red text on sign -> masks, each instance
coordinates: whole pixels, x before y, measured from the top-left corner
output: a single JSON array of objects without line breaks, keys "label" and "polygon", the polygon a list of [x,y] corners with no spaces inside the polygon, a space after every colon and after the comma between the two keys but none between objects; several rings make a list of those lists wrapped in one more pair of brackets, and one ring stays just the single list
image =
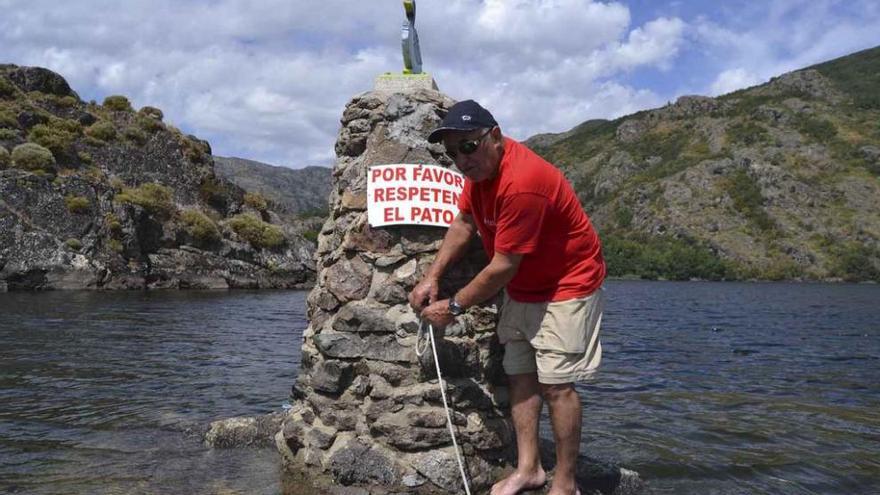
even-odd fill
[{"label": "red text on sign", "polygon": [[439,208],[428,208],[412,207],[410,213],[410,221],[433,222],[439,223],[441,221],[447,224],[451,224],[454,219],[454,213],[448,210],[444,210]]},{"label": "red text on sign", "polygon": [[400,167],[391,168],[390,166],[385,168],[375,168],[371,169],[371,181],[375,183],[377,179],[381,178],[382,181],[406,180],[406,168]]},{"label": "red text on sign", "polygon": [[392,201],[401,201],[416,200],[426,202],[430,201],[443,203],[453,205],[458,205],[460,193],[442,189],[410,186],[411,187],[398,187],[378,188],[373,190],[373,202]]}]

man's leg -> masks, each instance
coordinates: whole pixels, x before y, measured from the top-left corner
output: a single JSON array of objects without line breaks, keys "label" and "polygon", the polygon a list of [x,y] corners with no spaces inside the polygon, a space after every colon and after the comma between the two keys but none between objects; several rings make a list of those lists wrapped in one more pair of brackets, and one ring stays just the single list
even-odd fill
[{"label": "man's leg", "polygon": [[516,436],[518,459],[516,471],[506,478],[492,486],[491,495],[515,495],[525,490],[538,488],[544,485],[546,481],[546,475],[541,465],[538,440],[538,422],[543,402],[536,372],[523,374],[508,375],[512,418]]},{"label": "man's leg", "polygon": [[575,478],[575,474],[581,436],[582,410],[580,399],[572,383],[566,384],[541,384],[543,395],[548,403],[556,447],[556,456],[557,462],[549,495],[574,495],[578,493]]}]

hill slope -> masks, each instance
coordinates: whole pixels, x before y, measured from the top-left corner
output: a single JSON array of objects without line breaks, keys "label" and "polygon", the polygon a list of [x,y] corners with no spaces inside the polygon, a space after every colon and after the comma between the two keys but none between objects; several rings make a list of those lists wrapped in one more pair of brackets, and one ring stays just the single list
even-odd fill
[{"label": "hill slope", "polygon": [[278,211],[287,214],[326,216],[328,207],[327,203],[331,186],[331,168],[312,166],[299,169],[293,169],[271,165],[251,160],[233,157],[222,157],[214,155],[214,160],[216,173],[248,191],[258,192],[275,205]]},{"label": "hill slope", "polygon": [[124,96],[110,96],[101,104],[83,102],[60,75],[41,68],[0,65],[0,291],[17,289],[299,287],[314,281],[313,244],[302,237],[296,226],[282,222],[259,195],[248,193],[215,175],[209,144],[164,123],[161,110],[147,106],[136,112]]},{"label": "hill slope", "polygon": [[681,97],[673,104],[609,121],[592,119],[565,133],[534,136],[526,143],[566,172],[604,239],[611,274],[681,279],[694,278],[821,279],[880,280],[880,71],[880,47],[779,76],[768,83],[715,98],[696,96]]}]

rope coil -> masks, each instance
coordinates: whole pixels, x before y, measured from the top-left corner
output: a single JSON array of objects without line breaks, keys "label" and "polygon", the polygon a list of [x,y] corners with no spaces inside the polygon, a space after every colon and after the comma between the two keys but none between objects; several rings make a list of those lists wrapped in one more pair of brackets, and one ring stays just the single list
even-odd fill
[{"label": "rope coil", "polygon": [[[431,324],[420,320],[416,346],[416,356],[421,357],[427,350],[429,342],[432,350],[436,371],[441,393],[442,400],[447,418],[447,423],[452,440],[460,472],[465,489],[467,495],[471,495],[468,481],[463,462],[454,432],[452,419],[445,392],[445,385],[441,375],[441,371],[437,354],[433,328]],[[424,339],[425,341],[424,347],[420,348],[420,342]],[[427,332],[428,338],[423,338]]]}]

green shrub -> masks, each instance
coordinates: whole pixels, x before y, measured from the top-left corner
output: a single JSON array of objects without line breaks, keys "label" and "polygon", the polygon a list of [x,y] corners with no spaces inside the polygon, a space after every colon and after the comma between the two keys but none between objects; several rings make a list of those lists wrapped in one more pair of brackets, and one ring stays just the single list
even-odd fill
[{"label": "green shrub", "polygon": [[619,145],[622,149],[628,152],[636,162],[644,161],[652,157],[659,157],[660,161],[646,169],[636,176],[632,181],[639,182],[650,182],[654,180],[664,178],[679,172],[709,157],[709,154],[702,154],[702,150],[708,150],[708,145],[704,145],[698,142],[692,144],[692,132],[681,128],[651,131],[643,135],[635,142]]},{"label": "green shrub", "polygon": [[11,128],[18,128],[19,125],[16,114],[11,110],[7,109],[2,109],[0,112],[0,127]]},{"label": "green shrub", "polygon": [[67,108],[71,108],[77,105],[78,101],[75,97],[69,95],[57,99],[57,103],[60,107]]},{"label": "green shrub", "polygon": [[161,121],[154,118],[148,116],[138,115],[136,118],[136,122],[137,126],[147,132],[152,133],[157,132],[164,129],[164,125]]},{"label": "green shrub", "polygon": [[206,157],[211,154],[210,146],[205,142],[191,136],[181,138],[185,157],[194,163],[203,163],[206,161]]},{"label": "green shrub", "polygon": [[90,182],[94,184],[103,183],[106,181],[106,175],[101,168],[93,165],[88,167],[83,171],[83,175],[90,180]]},{"label": "green shrub", "polygon": [[624,229],[628,228],[631,226],[633,218],[633,213],[631,209],[625,205],[620,205],[615,211],[614,218],[615,216],[615,221],[618,227]]},{"label": "green shrub", "polygon": [[117,253],[122,253],[124,249],[122,242],[118,239],[113,238],[107,241],[107,245],[109,249]]},{"label": "green shrub", "polygon": [[99,148],[107,145],[107,142],[103,140],[97,139],[90,136],[86,136],[84,139],[84,143],[90,146],[97,148]]},{"label": "green shrub", "polygon": [[4,147],[0,145],[0,169],[4,169],[9,165],[11,161],[9,151]]},{"label": "green shrub", "polygon": [[28,140],[49,149],[55,156],[57,160],[68,153],[72,144],[82,131],[82,126],[78,121],[53,117],[50,117],[45,124],[37,124],[30,131],[28,135]]},{"label": "green shrub", "polygon": [[0,128],[0,141],[11,141],[17,139],[19,136],[19,132],[13,129]]},{"label": "green shrub", "polygon": [[264,211],[268,208],[268,204],[266,199],[260,193],[256,192],[249,192],[244,194],[244,204],[249,206],[255,209],[260,211]]},{"label": "green shrub", "polygon": [[135,188],[125,189],[114,197],[117,201],[140,206],[155,216],[162,218],[170,218],[176,210],[175,206],[172,199],[172,192],[170,188],[157,183],[147,183]]},{"label": "green shrub", "polygon": [[301,211],[297,214],[297,218],[302,219],[315,218],[313,217],[323,218],[327,218],[329,215],[329,208],[325,206],[326,207],[315,208],[311,208]]},{"label": "green shrub", "polygon": [[258,249],[265,248],[275,248],[284,244],[285,240],[284,234],[280,228],[262,221],[254,215],[249,213],[235,215],[228,222],[230,227],[244,240],[248,242],[254,247]]},{"label": "green shrub", "polygon": [[721,259],[706,246],[692,240],[670,238],[663,236],[619,236],[611,234],[603,236],[603,254],[606,260],[609,275],[614,277],[633,276],[649,279],[661,278],[675,280],[701,279],[716,280],[731,278],[735,272],[732,264]]},{"label": "green shrub", "polygon": [[221,211],[226,209],[228,205],[228,201],[230,194],[225,183],[213,176],[208,176],[202,180],[199,189],[200,198],[213,207]]},{"label": "green shrub", "polygon": [[880,109],[880,95],[877,90],[880,85],[880,73],[877,69],[880,58],[880,51],[871,49],[821,64],[815,67],[825,76],[833,80],[836,86],[852,96],[855,107],[865,109]]},{"label": "green shrub", "polygon": [[92,157],[90,153],[83,151],[77,152],[77,156],[81,162],[88,165],[93,163]]},{"label": "green shrub", "polygon": [[764,200],[760,188],[755,180],[744,169],[738,169],[723,183],[726,190],[733,200],[735,208],[739,211],[756,227],[762,231],[768,231],[775,228],[775,223],[769,216],[763,207]]},{"label": "green shrub", "polygon": [[86,213],[90,210],[91,204],[87,198],[82,196],[67,195],[65,198],[65,203],[67,208],[70,212],[75,214]]},{"label": "green shrub", "polygon": [[123,136],[129,141],[138,145],[142,145],[145,144],[148,138],[146,134],[142,130],[134,126],[130,126],[125,128],[123,132]]},{"label": "green shrub", "polygon": [[76,135],[82,134],[82,125],[79,121],[72,119],[67,119],[54,117],[50,117],[47,124],[53,129],[70,133]]},{"label": "green shrub", "polygon": [[114,237],[119,237],[122,233],[122,224],[119,218],[113,213],[107,213],[104,217],[104,223],[110,233]]},{"label": "green shrub", "polygon": [[205,141],[201,140],[194,136],[190,135],[185,135],[177,128],[172,125],[166,125],[167,130],[176,135],[181,146],[185,157],[193,163],[204,163],[207,156],[211,154],[210,145]]},{"label": "green shrub", "polygon": [[72,250],[77,251],[79,251],[82,247],[82,242],[79,240],[74,238],[70,238],[65,241],[66,246]]},{"label": "green shrub", "polygon": [[116,137],[117,132],[115,126],[111,122],[104,120],[99,120],[85,130],[86,136],[102,141],[107,142],[113,141]]},{"label": "green shrub", "polygon": [[14,96],[17,90],[16,86],[9,81],[6,77],[0,76],[0,98],[9,98]]},{"label": "green shrub", "polygon": [[17,168],[34,171],[41,170],[54,170],[56,162],[52,152],[44,147],[34,143],[25,143],[15,147],[12,152],[11,157],[12,164]]},{"label": "green shrub", "polygon": [[199,210],[193,209],[187,209],[182,212],[181,219],[185,230],[198,244],[203,245],[211,244],[220,240],[221,235],[216,223]]},{"label": "green shrub", "polygon": [[833,244],[830,250],[833,258],[832,267],[832,274],[850,282],[865,281],[880,281],[880,252],[862,243],[855,241],[848,241]]},{"label": "green shrub", "polygon": [[164,117],[163,112],[159,109],[154,107],[148,106],[143,106],[138,112],[138,114],[158,121],[162,121]]},{"label": "green shrub", "polygon": [[620,145],[624,150],[629,152],[637,160],[642,160],[654,156],[659,156],[665,161],[670,161],[678,158],[681,153],[685,148],[690,140],[691,136],[688,132],[682,129],[677,128],[666,131],[649,131],[633,142]]},{"label": "green shrub", "polygon": [[105,98],[103,102],[104,107],[110,110],[117,111],[132,112],[133,109],[129,100],[125,96],[119,95],[112,95]]},{"label": "green shrub", "polygon": [[803,277],[804,273],[803,269],[792,259],[784,256],[779,256],[772,259],[769,263],[762,267],[759,272],[755,274],[752,278],[759,278],[765,280],[791,280]]},{"label": "green shrub", "polygon": [[769,141],[769,133],[763,126],[751,121],[745,122],[739,122],[728,127],[726,131],[728,140],[733,143],[741,143],[748,146]]},{"label": "green shrub", "polygon": [[822,143],[828,143],[838,135],[837,127],[830,121],[813,117],[800,115],[795,122],[795,126],[800,132],[817,140]]},{"label": "green shrub", "polygon": [[312,230],[307,230],[302,233],[302,236],[307,240],[313,243],[317,243],[317,239],[320,232]]}]

